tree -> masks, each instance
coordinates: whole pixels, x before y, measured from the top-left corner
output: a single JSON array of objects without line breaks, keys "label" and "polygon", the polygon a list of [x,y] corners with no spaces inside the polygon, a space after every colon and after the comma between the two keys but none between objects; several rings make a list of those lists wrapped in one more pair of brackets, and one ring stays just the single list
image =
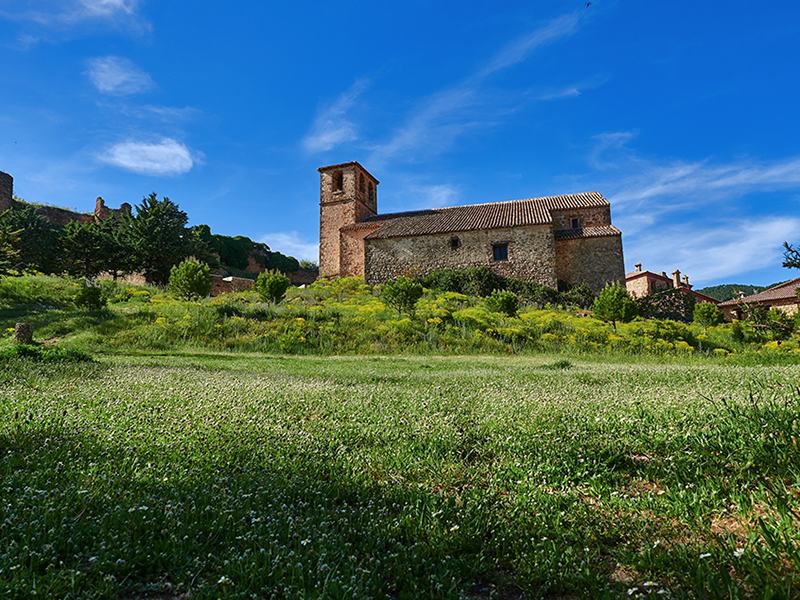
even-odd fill
[{"label": "tree", "polygon": [[186,259],[178,265],[172,267],[170,272],[169,285],[170,292],[176,297],[189,300],[206,297],[210,294],[212,285],[212,278],[209,266],[195,259]]},{"label": "tree", "polygon": [[704,302],[696,305],[694,309],[693,319],[695,323],[701,324],[706,332],[708,327],[718,325],[723,321],[723,313],[712,303]]},{"label": "tree", "polygon": [[519,300],[516,294],[507,291],[495,290],[485,301],[487,307],[490,311],[504,314],[510,317],[514,317],[517,313],[519,309]]},{"label": "tree", "polygon": [[412,314],[415,305],[423,293],[423,288],[421,284],[415,282],[409,278],[404,276],[400,276],[395,279],[388,281],[383,290],[382,295],[383,301],[388,305],[397,309],[399,318],[404,311]]},{"label": "tree", "polygon": [[136,206],[136,215],[124,216],[125,236],[134,258],[134,268],[143,271],[147,279],[161,285],[167,284],[172,267],[193,254],[196,237],[186,227],[188,220],[187,214],[168,198],[158,199],[155,192],[143,199],[142,203]]},{"label": "tree", "polygon": [[257,291],[263,300],[269,302],[276,304],[282,300],[290,284],[288,277],[276,271],[265,271],[258,276],[255,286]]},{"label": "tree", "polygon": [[696,302],[693,294],[684,292],[681,288],[672,288],[652,293],[635,300],[639,314],[646,318],[667,319],[685,321],[691,320]]},{"label": "tree", "polygon": [[15,247],[18,243],[18,239],[21,231],[17,230],[12,230],[10,226],[3,217],[8,211],[0,216],[0,274],[4,274],[14,267],[18,253]]},{"label": "tree", "polygon": [[7,211],[2,216],[3,228],[10,232],[15,232],[10,241],[11,250],[15,257],[15,266],[50,273],[59,271],[58,259],[60,254],[59,249],[61,245],[62,229],[50,223],[37,213],[35,207],[23,205],[22,207]]},{"label": "tree", "polygon": [[784,249],[785,247],[783,267],[792,268],[800,268],[800,248],[792,246],[788,242],[784,242]]},{"label": "tree", "polygon": [[637,314],[637,307],[625,288],[618,285],[607,285],[600,293],[594,303],[593,308],[594,316],[602,320],[611,322],[615,331],[617,321],[626,322],[634,318]]},{"label": "tree", "polygon": [[63,248],[62,260],[67,271],[73,274],[78,274],[88,278],[95,277],[104,267],[106,260],[106,250],[103,240],[103,233],[99,227],[92,222],[74,221],[69,223],[64,227]]}]

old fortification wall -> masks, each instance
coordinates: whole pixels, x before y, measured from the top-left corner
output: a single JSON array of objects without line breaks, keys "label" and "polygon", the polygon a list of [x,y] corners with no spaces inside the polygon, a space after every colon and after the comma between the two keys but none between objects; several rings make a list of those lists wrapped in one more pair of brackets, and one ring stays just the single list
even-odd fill
[{"label": "old fortification wall", "polygon": [[[442,234],[400,238],[365,240],[365,278],[368,284],[384,283],[391,278],[408,273],[424,274],[437,269],[464,269],[479,266],[486,266],[499,275],[534,282],[552,287],[556,287],[554,239],[550,224],[507,229],[466,231],[455,234]],[[508,261],[494,261],[493,244],[507,243]]]},{"label": "old fortification wall", "polygon": [[0,172],[0,214],[12,208],[13,189],[13,180],[12,176],[4,172]]},{"label": "old fortification wall", "polygon": [[602,290],[605,285],[617,283],[623,285],[625,280],[622,242],[620,234],[611,236],[556,239],[555,244],[555,271],[557,279],[569,284],[585,283],[596,293]]},{"label": "old fortification wall", "polygon": [[253,289],[255,281],[251,279],[234,277],[224,277],[216,275],[212,275],[212,284],[211,295],[215,296],[220,294],[241,291],[248,291]]}]

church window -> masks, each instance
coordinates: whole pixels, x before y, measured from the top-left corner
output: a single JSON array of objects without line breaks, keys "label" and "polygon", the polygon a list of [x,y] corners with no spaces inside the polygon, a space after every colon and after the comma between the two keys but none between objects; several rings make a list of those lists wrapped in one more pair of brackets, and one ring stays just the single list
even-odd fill
[{"label": "church window", "polygon": [[363,173],[359,175],[359,189],[362,195],[366,192],[366,188],[365,181]]},{"label": "church window", "polygon": [[370,202],[374,200],[374,192],[375,192],[374,188],[373,183],[370,182],[368,186],[368,198]]},{"label": "church window", "polygon": [[580,218],[572,218],[571,221],[571,228],[573,229],[577,229],[581,228]]},{"label": "church window", "polygon": [[343,191],[343,174],[340,170],[333,173],[333,191]]},{"label": "church window", "polygon": [[508,261],[508,242],[503,242],[501,243],[496,243],[492,245],[493,249],[493,257],[494,261]]},{"label": "church window", "polygon": [[455,250],[459,248],[461,245],[460,239],[458,237],[454,236],[454,237],[450,238],[450,246],[451,250]]}]

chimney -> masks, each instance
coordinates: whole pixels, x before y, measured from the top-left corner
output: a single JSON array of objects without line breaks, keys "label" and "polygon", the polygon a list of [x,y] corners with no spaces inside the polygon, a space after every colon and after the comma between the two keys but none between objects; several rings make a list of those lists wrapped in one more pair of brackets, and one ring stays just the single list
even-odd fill
[{"label": "chimney", "polygon": [[635,272],[642,272],[642,263],[636,263],[635,266]]},{"label": "chimney", "polygon": [[681,279],[684,287],[689,287],[689,279],[687,275],[683,275]]},{"label": "chimney", "polygon": [[661,276],[666,278],[667,277],[667,273],[664,271],[660,272]]},{"label": "chimney", "polygon": [[679,288],[681,287],[680,280],[680,271],[676,269],[676,270],[672,272],[673,282],[673,287],[675,288]]}]

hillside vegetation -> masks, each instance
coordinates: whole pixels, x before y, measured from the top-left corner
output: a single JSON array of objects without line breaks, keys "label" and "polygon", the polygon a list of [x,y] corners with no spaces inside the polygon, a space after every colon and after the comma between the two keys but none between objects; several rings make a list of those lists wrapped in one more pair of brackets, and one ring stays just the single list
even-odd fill
[{"label": "hillside vegetation", "polygon": [[0,278],[0,325],[5,329],[7,345],[15,323],[22,320],[34,326],[37,341],[53,341],[90,352],[179,351],[198,349],[253,351],[269,353],[330,355],[343,354],[522,354],[548,352],[607,355],[666,356],[690,359],[717,359],[738,362],[800,362],[797,334],[739,323],[704,326],[679,321],[638,318],[628,323],[609,324],[591,317],[585,308],[560,308],[531,301],[513,315],[494,311],[484,298],[453,292],[425,291],[411,312],[401,312],[383,303],[382,286],[370,287],[357,278],[317,282],[305,288],[290,288],[281,304],[263,302],[256,292],[226,294],[197,301],[180,301],[156,287],[137,287],[106,280],[99,284],[108,305],[98,311],[74,306],[73,300],[83,285],[82,281],[65,277],[29,276]]}]

